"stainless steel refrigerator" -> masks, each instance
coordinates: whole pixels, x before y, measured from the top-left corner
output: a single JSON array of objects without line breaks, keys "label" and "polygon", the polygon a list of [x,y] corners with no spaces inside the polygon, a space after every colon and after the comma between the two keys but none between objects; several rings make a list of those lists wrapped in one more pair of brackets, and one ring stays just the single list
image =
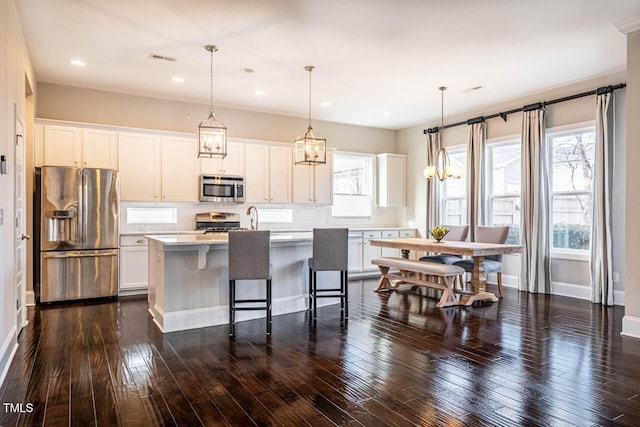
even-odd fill
[{"label": "stainless steel refrigerator", "polygon": [[37,302],[51,302],[115,296],[118,290],[118,229],[119,205],[118,174],[116,170],[102,169],[46,166],[36,169],[34,230],[36,235],[34,253],[34,291]]}]

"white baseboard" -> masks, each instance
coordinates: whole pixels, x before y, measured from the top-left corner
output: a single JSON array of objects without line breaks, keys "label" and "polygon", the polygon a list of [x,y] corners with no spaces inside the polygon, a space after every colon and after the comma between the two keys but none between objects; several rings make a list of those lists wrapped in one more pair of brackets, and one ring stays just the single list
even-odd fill
[{"label": "white baseboard", "polygon": [[[588,286],[559,282],[552,282],[551,290],[553,295],[565,296],[585,300],[590,300],[590,287]],[[518,276],[508,275],[503,275],[503,287],[518,288],[519,280]],[[623,306],[625,305],[625,292],[620,290],[614,290],[614,305]]]},{"label": "white baseboard", "polygon": [[134,289],[122,290],[122,289],[118,291],[118,296],[129,296],[140,295],[144,295],[148,294],[148,289],[146,288],[142,288],[138,289]]},{"label": "white baseboard", "polygon": [[10,331],[1,348],[0,349],[0,387],[3,383],[5,378],[12,361],[18,348],[16,331],[16,327],[14,325]]},{"label": "white baseboard", "polygon": [[556,295],[570,297],[585,300],[590,300],[591,292],[589,286],[578,285],[569,283],[557,282],[551,282],[551,294]]},{"label": "white baseboard", "polygon": [[27,291],[26,294],[26,306],[35,306],[35,295],[33,291]]},{"label": "white baseboard", "polygon": [[622,330],[621,335],[636,338],[640,338],[640,317],[625,315],[622,320]]},{"label": "white baseboard", "polygon": [[[151,313],[154,318],[154,322],[163,333],[227,324],[229,322],[228,305],[171,312],[164,312],[160,307],[156,305]],[[272,315],[277,315],[303,311],[307,309],[307,295],[298,295],[295,296],[279,298],[272,300]],[[241,311],[236,313],[236,322],[256,319],[267,317],[263,311]],[[329,301],[319,301],[319,306],[323,306],[338,303]]]}]

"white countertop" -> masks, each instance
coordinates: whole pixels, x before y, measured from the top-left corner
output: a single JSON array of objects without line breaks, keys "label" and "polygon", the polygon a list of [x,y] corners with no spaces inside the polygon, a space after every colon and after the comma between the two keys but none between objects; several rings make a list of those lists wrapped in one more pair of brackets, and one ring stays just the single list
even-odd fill
[{"label": "white countertop", "polygon": [[[176,234],[154,235],[145,235],[150,240],[158,242],[166,246],[197,245],[224,245],[228,244],[228,237],[226,233],[210,233],[206,234]],[[312,232],[305,232],[277,233],[273,232],[270,237],[271,242],[288,242],[311,241],[313,237]]]},{"label": "white countertop", "polygon": [[120,232],[120,236],[128,236],[132,235],[136,236],[151,235],[172,235],[195,234],[204,234],[204,230],[168,230],[163,231],[138,231]]}]

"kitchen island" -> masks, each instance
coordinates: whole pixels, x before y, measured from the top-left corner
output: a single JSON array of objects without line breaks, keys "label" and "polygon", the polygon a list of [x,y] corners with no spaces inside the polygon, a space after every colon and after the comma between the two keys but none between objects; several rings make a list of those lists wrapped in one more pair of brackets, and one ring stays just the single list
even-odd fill
[{"label": "kitchen island", "polygon": [[[224,324],[228,324],[228,243],[226,233],[199,234],[148,235],[149,243],[149,288],[148,292],[149,312],[158,327],[163,333]],[[307,232],[271,233],[271,254],[273,293],[272,315],[283,314],[306,310],[308,289],[308,260],[312,255],[312,232]],[[239,281],[236,288],[237,296],[242,299],[263,298],[265,290],[264,281]],[[339,280],[339,272],[319,272],[318,277],[318,287],[335,287]],[[237,321],[266,317],[265,313],[261,311],[237,312]],[[331,300],[320,300],[321,305],[325,305],[340,302]]]}]

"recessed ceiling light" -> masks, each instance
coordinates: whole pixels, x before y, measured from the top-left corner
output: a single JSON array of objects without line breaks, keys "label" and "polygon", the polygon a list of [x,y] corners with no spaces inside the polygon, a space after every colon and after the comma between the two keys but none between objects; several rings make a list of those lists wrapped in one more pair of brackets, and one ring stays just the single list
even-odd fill
[{"label": "recessed ceiling light", "polygon": [[471,87],[463,90],[460,92],[464,93],[468,93],[480,90],[484,88],[484,86],[479,85],[477,86]]},{"label": "recessed ceiling light", "polygon": [[71,58],[70,63],[75,66],[82,67],[86,66],[86,62],[78,59],[72,59]]},{"label": "recessed ceiling light", "polygon": [[255,90],[254,93],[254,95],[258,96],[262,96],[266,93],[262,90]]},{"label": "recessed ceiling light", "polygon": [[184,82],[184,78],[179,76],[175,76],[170,79],[174,82],[180,83]]},{"label": "recessed ceiling light", "polygon": [[382,113],[384,114],[382,115],[387,116],[391,116],[391,112],[387,111]]},{"label": "recessed ceiling light", "polygon": [[323,101],[321,104],[321,106],[326,107],[328,107],[332,105],[333,104],[329,101]]}]

